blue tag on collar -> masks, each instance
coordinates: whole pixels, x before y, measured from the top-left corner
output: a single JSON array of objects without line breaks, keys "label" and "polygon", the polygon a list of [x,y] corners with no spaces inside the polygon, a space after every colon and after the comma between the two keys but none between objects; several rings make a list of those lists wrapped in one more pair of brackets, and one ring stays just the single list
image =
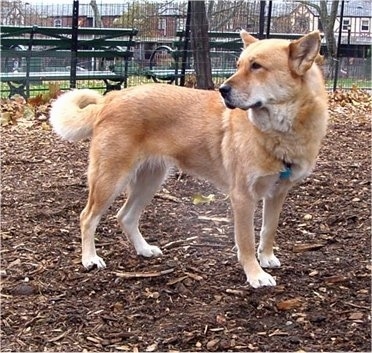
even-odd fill
[{"label": "blue tag on collar", "polygon": [[290,164],[285,163],[284,168],[285,169],[280,172],[280,179],[282,180],[286,180],[290,178],[292,174],[292,169]]}]

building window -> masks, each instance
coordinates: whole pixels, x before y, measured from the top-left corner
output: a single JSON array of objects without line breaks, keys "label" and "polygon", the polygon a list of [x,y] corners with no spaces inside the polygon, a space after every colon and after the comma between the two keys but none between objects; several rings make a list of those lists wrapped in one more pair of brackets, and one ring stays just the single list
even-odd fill
[{"label": "building window", "polygon": [[369,19],[362,19],[361,22],[361,31],[369,31],[370,26],[370,22]]},{"label": "building window", "polygon": [[177,18],[177,30],[184,30],[186,26],[186,18]]},{"label": "building window", "polygon": [[161,30],[165,31],[166,29],[166,19],[164,18],[160,18],[158,21],[158,29]]},{"label": "building window", "polygon": [[62,27],[62,20],[60,19],[54,19],[54,27]]},{"label": "building window", "polygon": [[350,24],[351,26],[350,19],[343,19],[342,26],[342,30],[344,31],[348,31],[346,30],[350,29]]}]

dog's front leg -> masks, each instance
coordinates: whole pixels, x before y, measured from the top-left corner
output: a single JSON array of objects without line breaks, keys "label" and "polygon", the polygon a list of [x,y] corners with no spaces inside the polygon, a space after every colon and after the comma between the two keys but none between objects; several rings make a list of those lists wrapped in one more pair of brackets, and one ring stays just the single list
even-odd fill
[{"label": "dog's front leg", "polygon": [[231,195],[231,199],[234,216],[235,236],[235,240],[238,251],[238,258],[246,274],[248,283],[253,287],[256,288],[264,286],[275,286],[276,282],[272,276],[264,271],[259,264],[256,257],[254,227],[254,212],[256,207],[257,201],[250,196],[246,190],[242,191],[241,189],[234,191]]},{"label": "dog's front leg", "polygon": [[267,268],[280,266],[280,261],[274,254],[273,247],[281,210],[286,196],[291,185],[290,181],[281,181],[276,187],[272,194],[264,198],[263,205],[262,225],[260,235],[260,240],[257,252],[258,258],[262,267]]}]

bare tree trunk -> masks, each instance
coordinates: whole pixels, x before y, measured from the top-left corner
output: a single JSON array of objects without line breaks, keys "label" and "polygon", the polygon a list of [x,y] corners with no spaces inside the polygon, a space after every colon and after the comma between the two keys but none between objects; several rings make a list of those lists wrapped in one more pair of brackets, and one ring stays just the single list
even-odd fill
[{"label": "bare tree trunk", "polygon": [[[320,3],[320,11],[319,15],[322,23],[325,37],[326,41],[328,56],[329,60],[328,61],[328,72],[324,72],[327,78],[333,75],[335,67],[336,61],[335,61],[337,54],[337,46],[334,33],[334,26],[337,15],[339,4],[338,0],[332,2],[330,12],[328,15],[327,6],[327,1],[323,0]],[[339,24],[342,26],[342,23]]]},{"label": "bare tree trunk", "polygon": [[316,9],[319,15],[320,22],[321,22],[326,42],[328,58],[328,72],[324,74],[328,77],[333,73],[335,63],[334,58],[336,58],[337,52],[337,44],[335,39],[334,30],[334,26],[337,16],[338,9],[339,5],[339,0],[332,1],[330,11],[328,11],[328,0],[320,0],[319,4],[313,3],[310,1],[297,1],[303,4]]},{"label": "bare tree trunk", "polygon": [[[94,19],[93,27],[104,28],[102,20],[96,0],[91,0],[90,2],[90,6],[92,7]],[[103,58],[101,60],[97,59],[95,59],[92,63],[93,69],[96,70],[98,65],[99,70],[105,70],[106,60],[107,59]]]},{"label": "bare tree trunk", "polygon": [[103,24],[102,20],[97,4],[96,0],[91,0],[90,3],[90,5],[92,8],[94,16],[94,22],[93,27],[97,27],[102,28],[104,27]]},{"label": "bare tree trunk", "polygon": [[210,50],[208,32],[208,23],[206,15],[205,1],[191,1],[191,47],[193,51],[194,62],[194,66],[196,74],[197,88],[204,89],[214,89],[214,84],[212,80],[211,69]]},{"label": "bare tree trunk", "polygon": [[322,23],[327,45],[328,53],[330,56],[335,57],[336,55],[337,47],[334,34],[334,26],[337,14],[338,6],[340,1],[332,1],[331,7],[330,14],[328,14],[327,7],[327,1],[320,1],[320,11],[319,15]]}]

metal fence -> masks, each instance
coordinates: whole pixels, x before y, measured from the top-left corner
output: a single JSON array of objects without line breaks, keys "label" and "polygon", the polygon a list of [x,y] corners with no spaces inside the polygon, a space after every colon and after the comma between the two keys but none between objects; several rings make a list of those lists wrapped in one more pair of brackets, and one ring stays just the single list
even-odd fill
[{"label": "metal fence", "polygon": [[[175,56],[168,48],[174,49],[179,41],[179,33],[186,28],[188,1],[112,0],[115,4],[104,0],[57,1],[41,0],[2,0],[1,5],[1,25],[23,26],[72,27],[74,19],[74,4],[78,3],[77,23],[79,28],[91,27],[102,28],[137,28],[138,32],[133,49],[133,55],[130,62],[131,74],[128,80],[128,85],[137,85],[154,80],[146,72],[153,64],[160,68],[175,69]],[[226,1],[206,1],[206,10],[210,31],[221,33],[238,33],[242,28],[259,37],[276,37],[291,38],[322,27],[320,19],[315,7],[294,1]],[[344,3],[340,0],[340,5],[345,6],[344,13],[337,16],[334,37],[345,50],[336,57],[326,57],[324,69],[327,84],[330,88],[335,87],[348,88],[354,85],[364,88],[371,88],[371,6],[368,1],[363,1],[353,2]],[[236,51],[221,50],[220,55],[212,55],[212,67],[223,67],[233,68],[236,55]],[[1,71],[21,71],[25,69],[24,59],[17,57],[11,58],[1,58]],[[30,70],[41,71],[50,65],[50,57],[34,57]],[[110,70],[123,64],[117,59],[111,57],[100,63],[101,70]],[[96,63],[89,59],[80,59],[77,63],[78,70],[96,70]],[[90,87],[100,85],[96,80],[77,81],[77,87]],[[60,63],[55,60],[53,66],[58,67],[71,65],[65,59]],[[224,78],[218,75],[214,77],[216,86],[220,84]],[[364,13],[355,3],[366,5]],[[192,55],[188,55],[189,60],[188,67],[192,67]],[[237,34],[223,40],[232,41]],[[6,93],[6,84],[2,83],[2,91]],[[69,81],[60,85],[68,87]],[[193,82],[190,74],[187,82]],[[27,50],[20,45],[18,50]],[[160,47],[167,49],[156,50]]]}]

